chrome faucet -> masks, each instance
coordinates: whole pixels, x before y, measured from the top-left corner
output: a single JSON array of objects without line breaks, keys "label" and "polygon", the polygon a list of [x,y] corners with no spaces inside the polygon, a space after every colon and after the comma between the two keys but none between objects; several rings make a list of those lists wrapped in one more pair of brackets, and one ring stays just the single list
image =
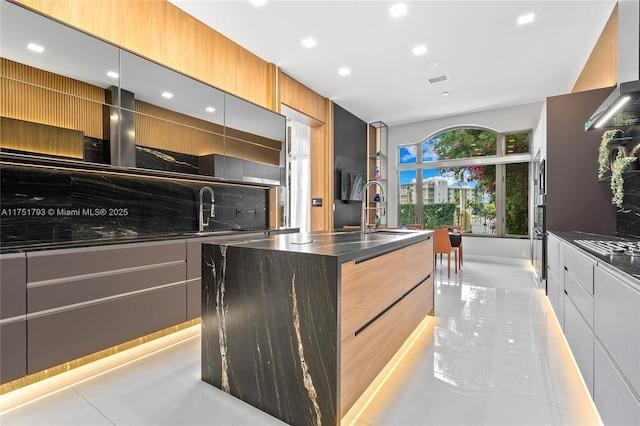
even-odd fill
[{"label": "chrome faucet", "polygon": [[[211,187],[205,186],[200,189],[199,196],[199,232],[203,232],[205,227],[209,227],[209,217],[215,217],[215,202],[214,193]],[[210,216],[207,216],[205,223],[204,218],[204,205],[203,196],[205,192],[209,192],[211,196],[211,205]]]},{"label": "chrome faucet", "polygon": [[365,234],[369,233],[369,228],[367,222],[367,211],[366,206],[368,205],[367,192],[366,192],[369,186],[375,184],[379,186],[381,195],[381,200],[384,200],[384,188],[380,182],[376,181],[368,181],[364,186],[362,190],[363,197],[362,204],[361,229],[361,233]]}]

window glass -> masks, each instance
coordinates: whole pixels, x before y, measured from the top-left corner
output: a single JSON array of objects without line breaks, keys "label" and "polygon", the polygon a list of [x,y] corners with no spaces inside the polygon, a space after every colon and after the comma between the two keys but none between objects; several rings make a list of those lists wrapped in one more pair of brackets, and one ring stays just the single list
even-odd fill
[{"label": "window glass", "polygon": [[515,163],[506,165],[505,192],[505,230],[506,234],[524,236],[528,235],[528,211],[529,187],[528,183],[529,177],[529,163]]},{"label": "window glass", "polygon": [[475,129],[455,129],[440,133],[422,143],[422,161],[426,162],[450,159],[467,158],[492,155],[496,155],[497,151],[497,135],[490,131]]},{"label": "window glass", "polygon": [[399,147],[399,164],[403,165],[404,164],[416,164],[417,160],[417,148],[416,144],[411,146],[403,146]]},{"label": "window glass", "polygon": [[417,170],[406,170],[399,172],[399,226],[416,223],[416,182]]},{"label": "window glass", "polygon": [[456,225],[461,226],[462,231],[478,234],[495,234],[496,230],[495,225],[496,214],[495,201],[496,196],[495,173],[496,165],[475,166],[457,167],[423,170],[422,194],[423,212],[423,224],[425,228],[439,228],[445,225]]},{"label": "window glass", "polygon": [[529,152],[529,133],[519,133],[517,134],[509,134],[505,135],[505,151],[506,155],[514,154],[527,153]]}]

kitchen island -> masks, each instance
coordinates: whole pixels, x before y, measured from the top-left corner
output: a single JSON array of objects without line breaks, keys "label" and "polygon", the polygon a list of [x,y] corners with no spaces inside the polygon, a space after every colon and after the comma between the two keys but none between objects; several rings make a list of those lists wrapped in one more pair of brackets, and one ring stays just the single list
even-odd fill
[{"label": "kitchen island", "polygon": [[334,231],[257,237],[226,244],[202,244],[202,380],[290,424],[299,425],[319,424],[336,425],[393,356],[415,328],[433,308],[433,242],[432,231],[397,231],[367,233]]}]

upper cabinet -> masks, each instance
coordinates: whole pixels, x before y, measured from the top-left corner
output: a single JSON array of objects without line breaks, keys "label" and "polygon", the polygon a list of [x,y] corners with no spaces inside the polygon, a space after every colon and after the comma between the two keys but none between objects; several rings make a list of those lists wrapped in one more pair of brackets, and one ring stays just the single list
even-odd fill
[{"label": "upper cabinet", "polygon": [[[286,118],[281,115],[226,93],[213,87],[14,4],[1,0],[0,5],[1,26],[0,35],[2,59],[0,114],[2,122],[0,149],[4,152],[67,159],[118,166],[143,168],[232,179],[228,171],[214,170],[214,156],[230,157],[276,168],[280,166],[286,131]],[[261,179],[261,183],[280,183]]]}]

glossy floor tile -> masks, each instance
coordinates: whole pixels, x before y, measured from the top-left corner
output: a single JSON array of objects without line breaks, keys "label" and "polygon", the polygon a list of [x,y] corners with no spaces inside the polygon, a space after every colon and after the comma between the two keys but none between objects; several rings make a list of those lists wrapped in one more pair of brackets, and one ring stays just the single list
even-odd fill
[{"label": "glossy floor tile", "polygon": [[[436,265],[435,316],[427,317],[364,397],[360,399],[343,420],[342,425],[592,425],[601,424],[542,289],[537,287],[531,267],[467,261],[459,273],[447,279],[446,266]],[[199,325],[144,345],[148,353],[143,348],[127,351],[0,397],[0,425],[278,425],[279,421],[201,381]]]}]

